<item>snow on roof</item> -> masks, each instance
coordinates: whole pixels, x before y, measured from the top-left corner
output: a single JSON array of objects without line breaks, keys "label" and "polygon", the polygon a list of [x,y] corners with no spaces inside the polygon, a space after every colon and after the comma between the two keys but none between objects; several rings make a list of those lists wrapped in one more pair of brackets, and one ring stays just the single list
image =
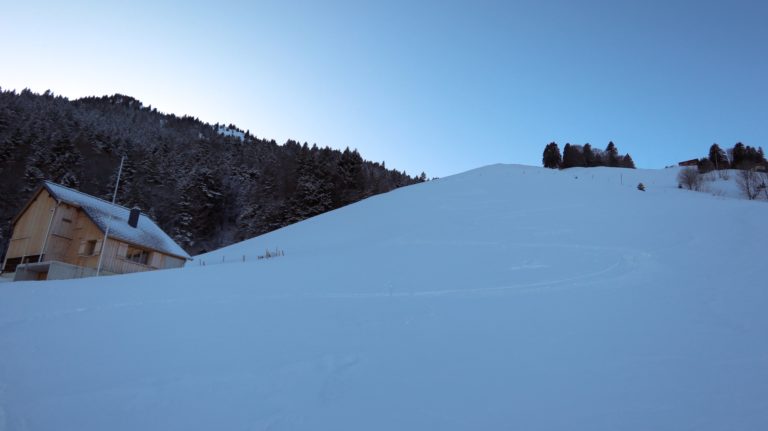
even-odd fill
[{"label": "snow on roof", "polygon": [[129,226],[128,221],[130,212],[128,208],[111,203],[107,201],[49,181],[45,181],[44,186],[55,198],[83,209],[99,228],[104,232],[109,224],[109,237],[119,239],[137,245],[142,246],[171,255],[188,259],[192,259],[183,249],[145,214],[141,214],[136,228]]}]

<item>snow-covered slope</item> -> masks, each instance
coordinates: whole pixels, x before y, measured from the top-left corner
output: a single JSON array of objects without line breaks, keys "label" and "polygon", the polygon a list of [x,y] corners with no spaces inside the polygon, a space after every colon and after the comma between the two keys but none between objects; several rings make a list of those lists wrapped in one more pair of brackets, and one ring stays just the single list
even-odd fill
[{"label": "snow-covered slope", "polygon": [[[0,284],[0,429],[77,429],[390,430],[394,429],[657,430],[755,430],[768,428],[768,289],[765,277],[768,204],[676,189],[675,170],[576,169],[557,171],[522,166],[496,165],[390,192],[201,257],[188,268],[125,276],[57,282]],[[277,246],[286,252],[284,257],[256,261],[253,257]],[[635,189],[642,180],[648,191]]]},{"label": "snow-covered slope", "polygon": [[217,130],[217,132],[221,135],[229,137],[234,137],[240,139],[241,141],[245,138],[245,133],[239,130],[223,126],[219,126]]}]

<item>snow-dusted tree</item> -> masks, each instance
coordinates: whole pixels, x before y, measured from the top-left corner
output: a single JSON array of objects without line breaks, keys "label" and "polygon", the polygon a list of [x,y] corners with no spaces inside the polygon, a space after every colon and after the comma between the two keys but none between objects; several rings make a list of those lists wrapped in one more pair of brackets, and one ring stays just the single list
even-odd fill
[{"label": "snow-dusted tree", "polygon": [[324,212],[332,208],[333,203],[332,199],[333,183],[329,173],[315,162],[313,155],[305,144],[300,151],[297,162],[296,174],[297,182],[294,194],[291,199],[292,211],[294,220],[299,221],[304,219]]},{"label": "snow-dusted tree", "polygon": [[342,154],[338,164],[338,177],[339,181],[338,185],[340,192],[340,204],[345,205],[365,197],[365,180],[362,169],[363,161],[357,150],[350,151],[347,147]]},{"label": "snow-dusted tree", "polygon": [[690,167],[686,167],[681,169],[677,177],[678,183],[683,187],[690,190],[699,190],[701,185],[701,176],[696,168]]},{"label": "snow-dusted tree", "polygon": [[177,221],[174,233],[175,239],[188,246],[194,245],[195,241],[204,238],[209,238],[212,233],[221,228],[224,200],[220,181],[214,174],[212,170],[206,167],[200,167],[195,170],[184,188],[177,205]]},{"label": "snow-dusted tree", "polygon": [[768,185],[766,179],[766,174],[759,172],[754,168],[739,170],[736,177],[736,182],[740,189],[749,200],[752,200],[756,198],[765,190]]},{"label": "snow-dusted tree", "polygon": [[25,178],[29,191],[37,186],[42,180],[47,179],[68,187],[78,187],[79,183],[78,172],[80,168],[82,159],[80,152],[76,149],[68,135],[59,135],[52,138],[53,143],[49,146],[47,142],[39,142],[33,146],[34,150],[27,164],[28,168],[25,173]]},{"label": "snow-dusted tree", "polygon": [[3,169],[6,165],[6,163],[14,159],[14,155],[23,144],[22,133],[17,129],[5,139],[0,142],[0,173],[2,173]]}]

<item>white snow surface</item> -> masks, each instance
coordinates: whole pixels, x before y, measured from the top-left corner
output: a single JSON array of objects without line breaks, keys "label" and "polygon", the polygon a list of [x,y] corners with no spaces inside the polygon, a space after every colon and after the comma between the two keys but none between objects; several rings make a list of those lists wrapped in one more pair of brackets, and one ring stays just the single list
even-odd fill
[{"label": "white snow surface", "polygon": [[245,133],[241,131],[223,126],[219,126],[218,130],[217,131],[218,133],[224,136],[233,137],[237,138],[242,141],[245,137]]},{"label": "white snow surface", "polygon": [[[0,430],[213,430],[487,430],[768,430],[768,288],[765,278],[768,204],[676,189],[676,169],[654,171],[599,168],[559,171],[516,165],[496,165],[386,193],[207,255],[183,269],[67,281],[0,284]],[[275,247],[285,250],[285,257],[215,265],[224,256],[254,255]],[[635,189],[640,180],[648,187],[646,193]]]},{"label": "white snow surface", "polygon": [[45,186],[51,193],[59,199],[76,206],[81,207],[101,230],[105,231],[109,226],[109,236],[138,245],[146,246],[152,249],[162,251],[171,255],[188,259],[190,256],[146,214],[141,213],[136,228],[128,224],[130,209],[46,180]]}]

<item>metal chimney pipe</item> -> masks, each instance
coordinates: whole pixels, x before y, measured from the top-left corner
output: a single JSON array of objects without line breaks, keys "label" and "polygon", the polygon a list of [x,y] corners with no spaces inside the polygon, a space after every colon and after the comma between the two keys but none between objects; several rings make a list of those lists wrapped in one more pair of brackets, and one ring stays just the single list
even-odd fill
[{"label": "metal chimney pipe", "polygon": [[134,207],[130,212],[128,223],[131,227],[136,228],[138,224],[139,218],[141,212],[139,208]]}]

